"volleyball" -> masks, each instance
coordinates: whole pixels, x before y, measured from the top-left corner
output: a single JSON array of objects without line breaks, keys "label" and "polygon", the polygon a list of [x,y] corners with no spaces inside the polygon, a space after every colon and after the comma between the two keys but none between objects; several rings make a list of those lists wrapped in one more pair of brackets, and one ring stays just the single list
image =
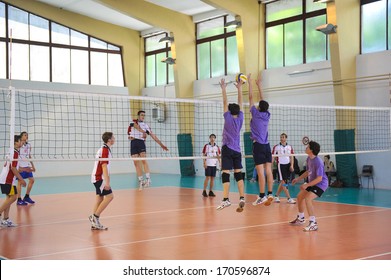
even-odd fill
[{"label": "volleyball", "polygon": [[241,80],[244,84],[245,83],[247,82],[247,76],[244,74],[242,73],[240,73],[236,75],[235,80],[238,84]]},{"label": "volleyball", "polygon": [[308,136],[304,136],[302,139],[303,146],[304,145],[308,145],[310,141]]}]

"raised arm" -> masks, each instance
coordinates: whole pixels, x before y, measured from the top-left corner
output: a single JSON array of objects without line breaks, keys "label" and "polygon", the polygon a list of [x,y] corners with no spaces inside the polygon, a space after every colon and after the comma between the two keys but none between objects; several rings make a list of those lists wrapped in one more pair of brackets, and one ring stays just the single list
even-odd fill
[{"label": "raised arm", "polygon": [[235,84],[235,85],[238,91],[238,104],[240,108],[241,111],[242,109],[243,97],[242,90],[242,86],[244,82],[242,81],[240,81]]},{"label": "raised arm", "polygon": [[260,72],[257,78],[256,82],[258,89],[258,97],[259,101],[263,100],[264,99],[262,91],[262,81],[261,74]]},{"label": "raised arm", "polygon": [[250,108],[252,107],[254,103],[253,96],[253,88],[252,84],[251,73],[247,75],[248,84],[249,90],[249,104]]},{"label": "raised arm", "polygon": [[225,80],[226,79],[222,78],[219,84],[220,84],[220,86],[222,90],[223,103],[223,107],[224,113],[228,111],[228,104],[226,90],[226,86],[227,86],[225,82]]}]

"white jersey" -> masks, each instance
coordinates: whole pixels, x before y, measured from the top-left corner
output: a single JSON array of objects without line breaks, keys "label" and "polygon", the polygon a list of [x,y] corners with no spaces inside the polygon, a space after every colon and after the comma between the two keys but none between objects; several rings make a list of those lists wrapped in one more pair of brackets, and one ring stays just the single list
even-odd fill
[{"label": "white jersey", "polygon": [[[16,185],[16,177],[13,172],[11,167],[15,167],[17,170],[19,167],[19,161],[15,161],[9,162],[11,161],[6,161],[0,174],[0,184],[5,184]],[[19,152],[16,148],[15,150],[14,148],[13,159],[18,159],[19,157]],[[9,156],[6,157],[9,158]]]},{"label": "white jersey", "polygon": [[[204,156],[211,157],[215,157],[220,155],[221,153],[219,146],[215,144],[211,145],[211,143],[209,143],[205,145],[202,152]],[[207,166],[217,166],[218,159],[216,158],[207,158],[206,161]]]},{"label": "white jersey", "polygon": [[134,127],[134,124],[138,124],[138,125],[145,133],[149,134],[149,132],[152,132],[151,128],[144,122],[142,122],[138,120],[133,120],[130,124],[128,130],[128,135],[133,138],[136,139],[145,140],[145,138],[143,138],[143,133]]},{"label": "white jersey", "polygon": [[290,144],[283,145],[280,143],[273,147],[273,152],[271,152],[275,155],[288,155],[286,156],[281,156],[276,158],[278,164],[289,164],[290,162],[290,158],[294,153],[292,146],[288,145]]},{"label": "white jersey", "polygon": [[23,168],[28,167],[32,167],[31,162],[29,161],[31,154],[31,144],[26,142],[20,149],[20,156],[21,161],[19,161],[19,166]]},{"label": "white jersey", "polygon": [[105,161],[95,161],[93,170],[91,176],[91,182],[94,183],[98,181],[105,180],[104,176],[103,175],[103,170],[102,166],[105,162],[107,165],[107,170],[109,175],[110,173],[110,168],[109,159],[113,157],[112,156],[110,148],[105,143],[97,152],[95,157],[96,159],[107,158],[107,160]]}]

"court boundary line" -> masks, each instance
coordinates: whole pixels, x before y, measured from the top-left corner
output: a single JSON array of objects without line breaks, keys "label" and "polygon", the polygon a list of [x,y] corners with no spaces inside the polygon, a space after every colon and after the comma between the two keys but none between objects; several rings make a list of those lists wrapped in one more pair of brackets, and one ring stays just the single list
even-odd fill
[{"label": "court boundary line", "polygon": [[365,260],[372,259],[376,257],[386,256],[387,255],[391,255],[391,252],[388,252],[380,254],[364,257],[356,259],[357,260]]}]

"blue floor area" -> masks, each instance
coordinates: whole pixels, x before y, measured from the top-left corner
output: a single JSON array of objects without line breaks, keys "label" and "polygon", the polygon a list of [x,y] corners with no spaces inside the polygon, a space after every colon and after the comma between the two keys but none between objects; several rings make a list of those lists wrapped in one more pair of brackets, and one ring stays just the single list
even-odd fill
[{"label": "blue floor area", "polygon": [[[391,208],[391,190],[360,188],[352,188],[348,187],[340,188],[330,188],[317,200],[322,201],[340,203],[353,204]],[[77,192],[93,192],[94,188],[90,181],[90,176],[69,176],[65,177],[55,177],[37,178],[31,194],[32,196],[42,194],[74,193]],[[152,182],[152,187],[171,186],[200,189],[200,198],[204,181],[204,177],[200,176],[188,177],[184,177],[179,175],[167,174],[151,174]],[[112,174],[111,179],[111,183],[113,190],[137,188],[137,178],[135,174]],[[259,194],[258,183],[251,183],[245,179],[245,192],[248,194]],[[290,186],[289,190],[292,197],[296,197],[299,190],[299,184],[295,186]],[[234,197],[237,192],[236,182],[231,180],[231,196]],[[221,178],[216,178],[214,190],[222,190]],[[273,190],[273,195],[276,191],[278,186],[275,182]],[[282,192],[281,197],[286,196]]]}]

